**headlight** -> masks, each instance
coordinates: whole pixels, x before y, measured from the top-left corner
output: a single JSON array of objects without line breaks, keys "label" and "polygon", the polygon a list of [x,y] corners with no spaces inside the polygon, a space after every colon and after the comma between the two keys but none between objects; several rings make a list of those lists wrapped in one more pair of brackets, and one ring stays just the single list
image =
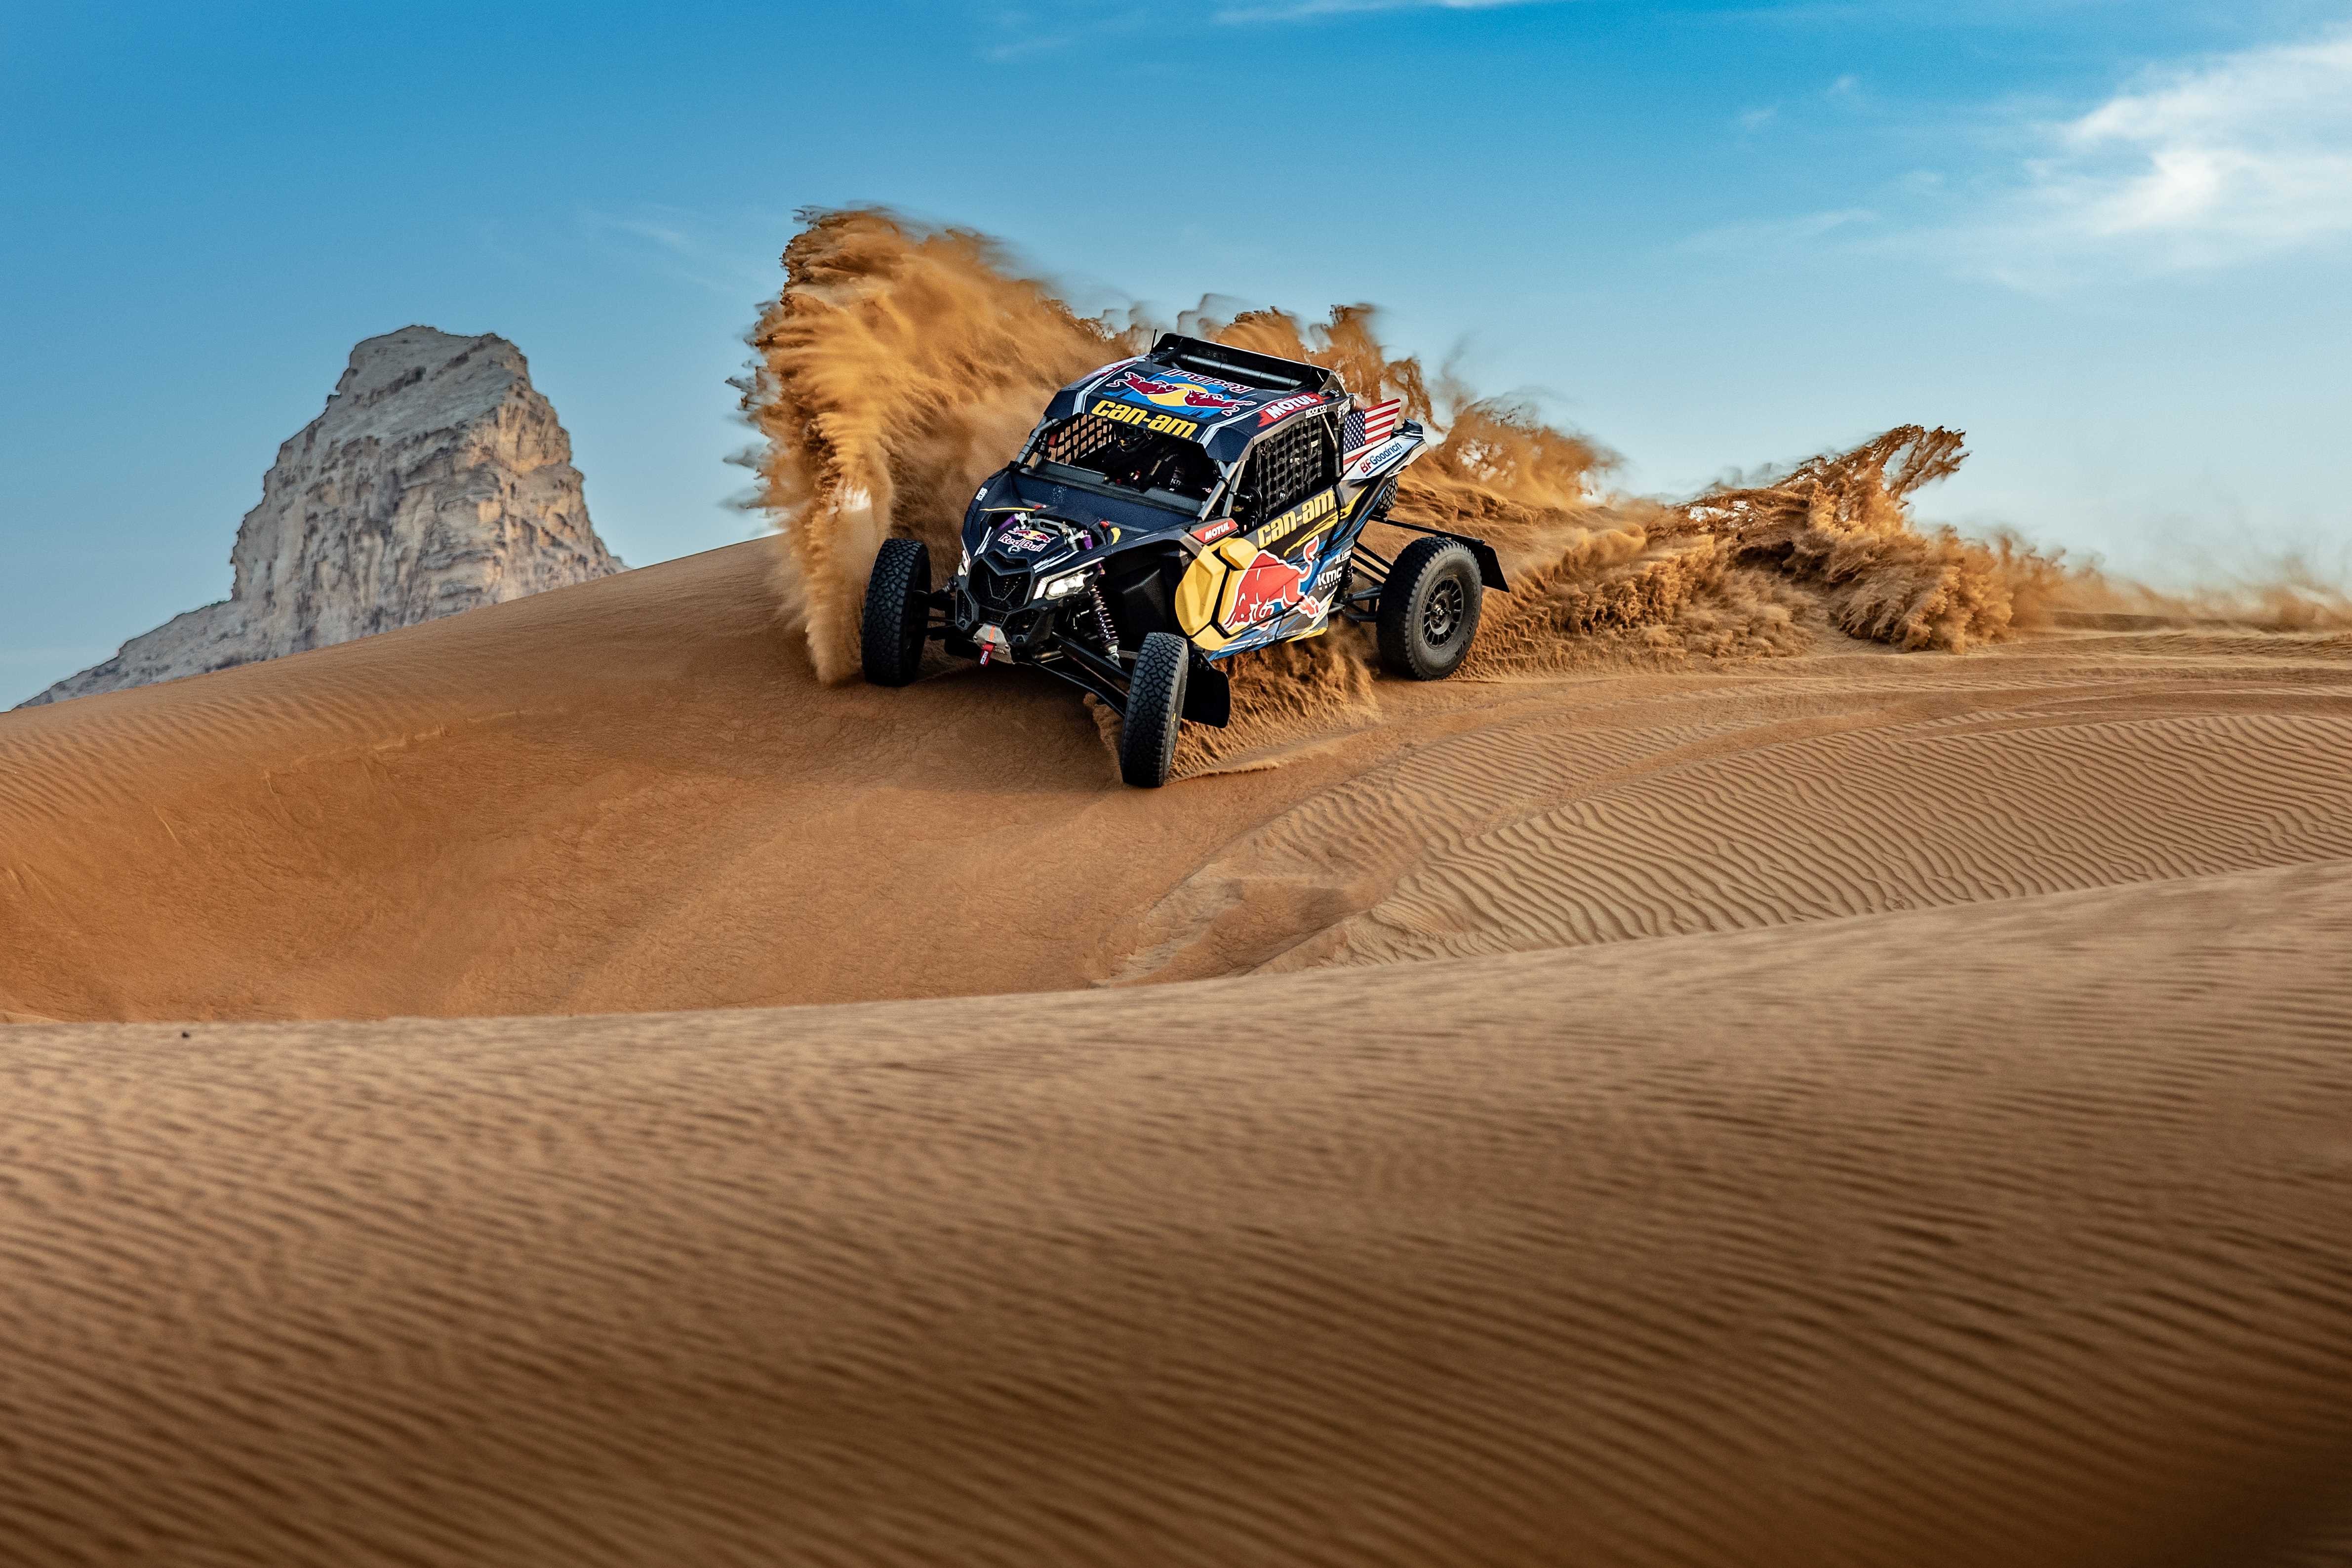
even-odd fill
[{"label": "headlight", "polygon": [[971,566],[971,557],[969,550],[964,550],[961,555],[957,576],[968,576]]},{"label": "headlight", "polygon": [[1083,569],[1045,580],[1037,589],[1035,597],[1041,599],[1059,599],[1078,592],[1084,586],[1087,572]]}]

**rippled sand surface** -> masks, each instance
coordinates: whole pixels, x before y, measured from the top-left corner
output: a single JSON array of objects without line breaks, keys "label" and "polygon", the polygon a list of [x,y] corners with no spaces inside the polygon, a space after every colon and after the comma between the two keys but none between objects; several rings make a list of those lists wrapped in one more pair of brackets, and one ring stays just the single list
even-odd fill
[{"label": "rippled sand surface", "polygon": [[30,1022],[0,1031],[0,1562],[38,1563],[2327,1563],[2352,1552],[2352,641],[2204,629],[2053,635],[1967,658],[1868,653],[1379,692],[1378,721],[1280,737],[1156,795],[1118,787],[1091,719],[1055,689],[999,670],[944,676],[902,692],[818,687],[766,616],[760,550],[747,546],[268,666],[0,718],[0,1011]]}]

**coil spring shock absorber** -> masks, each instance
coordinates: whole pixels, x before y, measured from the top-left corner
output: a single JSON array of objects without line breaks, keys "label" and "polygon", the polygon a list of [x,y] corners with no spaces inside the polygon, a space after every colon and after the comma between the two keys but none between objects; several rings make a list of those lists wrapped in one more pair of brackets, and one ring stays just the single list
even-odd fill
[{"label": "coil spring shock absorber", "polygon": [[1088,585],[1093,608],[1106,651],[1114,660],[1119,657],[1121,650],[1116,627],[1101,592],[1099,579]]}]

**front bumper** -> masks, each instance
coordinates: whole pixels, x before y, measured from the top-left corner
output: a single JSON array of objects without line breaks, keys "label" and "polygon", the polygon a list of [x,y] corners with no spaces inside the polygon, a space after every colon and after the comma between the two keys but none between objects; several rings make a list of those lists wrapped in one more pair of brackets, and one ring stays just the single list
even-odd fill
[{"label": "front bumper", "polygon": [[1028,604],[1032,583],[1023,578],[1016,592],[982,577],[984,567],[950,584],[951,623],[957,636],[976,644],[993,643],[999,657],[1034,656],[1056,639],[1058,605]]}]

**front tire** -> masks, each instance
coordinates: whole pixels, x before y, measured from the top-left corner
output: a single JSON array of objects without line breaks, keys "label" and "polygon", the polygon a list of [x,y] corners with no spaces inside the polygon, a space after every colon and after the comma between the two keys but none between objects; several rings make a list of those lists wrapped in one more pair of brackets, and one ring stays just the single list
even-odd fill
[{"label": "front tire", "polygon": [[918,673],[929,620],[930,563],[927,549],[918,541],[895,537],[882,542],[867,587],[861,622],[862,663],[866,681],[883,687],[902,687],[911,682]]},{"label": "front tire", "polygon": [[1380,593],[1376,631],[1381,663],[1392,674],[1418,680],[1443,679],[1454,672],[1467,655],[1478,626],[1483,589],[1477,561],[1464,545],[1450,540],[1427,536],[1411,542],[1398,556]]},{"label": "front tire", "polygon": [[1189,640],[1170,632],[1148,633],[1133,668],[1119,745],[1120,776],[1130,785],[1155,789],[1167,782],[1178,738],[1191,661]]}]

